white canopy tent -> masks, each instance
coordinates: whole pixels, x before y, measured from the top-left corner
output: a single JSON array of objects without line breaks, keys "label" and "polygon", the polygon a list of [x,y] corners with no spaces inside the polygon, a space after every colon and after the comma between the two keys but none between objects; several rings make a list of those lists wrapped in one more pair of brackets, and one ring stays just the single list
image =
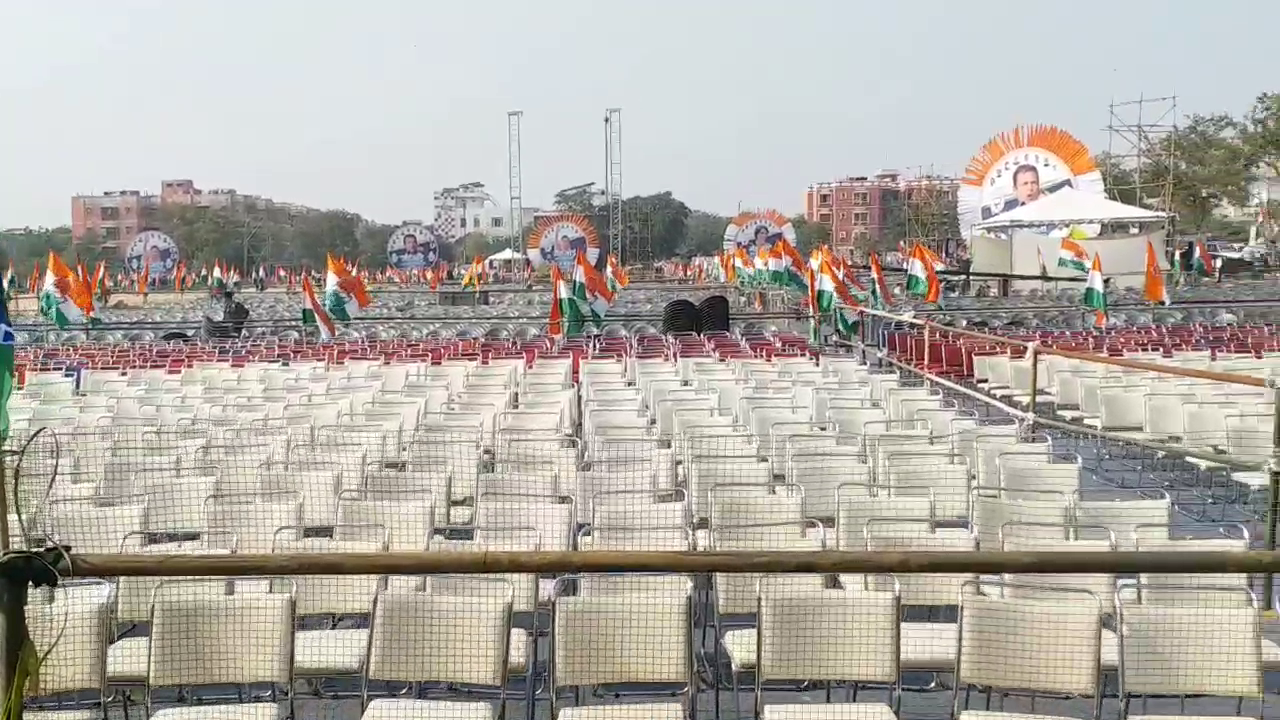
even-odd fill
[{"label": "white canopy tent", "polygon": [[1082,192],[1071,188],[1064,188],[1038,200],[974,225],[975,230],[990,230],[1082,224],[1134,224],[1162,222],[1168,219],[1167,214],[1121,203],[1096,194]]},{"label": "white canopy tent", "polygon": [[486,263],[490,263],[509,262],[522,259],[526,256],[524,254],[511,248],[507,248],[486,258]]},{"label": "white canopy tent", "polygon": [[[1076,242],[1091,256],[1100,255],[1105,274],[1119,286],[1139,286],[1144,280],[1147,243],[1152,243],[1162,268],[1167,268],[1163,226],[1169,218],[1168,214],[1128,205],[1094,194],[1063,188],[1036,201],[974,225],[975,232],[970,239],[973,272],[980,272],[1032,276],[1041,275],[1040,262],[1044,260],[1048,277],[1074,277],[1078,274],[1056,268],[1061,239],[1073,226],[1085,229],[1093,236]],[[1036,286],[1039,281],[1027,281]]]}]

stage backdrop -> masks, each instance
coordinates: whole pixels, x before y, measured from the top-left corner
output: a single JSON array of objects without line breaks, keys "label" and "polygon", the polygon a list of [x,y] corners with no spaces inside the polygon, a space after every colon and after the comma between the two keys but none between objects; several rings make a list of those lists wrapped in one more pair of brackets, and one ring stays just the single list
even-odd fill
[{"label": "stage backdrop", "polygon": [[[1043,256],[1049,279],[1084,278],[1083,274],[1057,267],[1061,239],[1027,231],[1015,231],[1011,239],[975,235],[971,240],[973,272],[1006,273],[1020,275],[1041,275],[1037,247]],[[1139,287],[1144,283],[1146,243],[1151,240],[1163,270],[1169,269],[1165,254],[1164,229],[1154,233],[1137,235],[1113,235],[1074,241],[1086,251],[1091,259],[1095,253],[1100,253],[1104,276],[1112,278],[1112,285],[1118,287]],[[1020,290],[1040,286],[1040,281],[1021,281],[1013,285]]]}]

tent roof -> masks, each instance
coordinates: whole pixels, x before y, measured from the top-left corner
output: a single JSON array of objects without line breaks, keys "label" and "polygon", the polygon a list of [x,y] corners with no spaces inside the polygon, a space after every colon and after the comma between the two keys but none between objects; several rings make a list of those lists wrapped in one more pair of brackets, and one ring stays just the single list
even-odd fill
[{"label": "tent roof", "polygon": [[1071,188],[1063,188],[1038,200],[974,225],[974,229],[989,229],[1028,226],[1061,225],[1077,223],[1132,223],[1161,221],[1167,219],[1167,214],[1121,203],[1096,194],[1082,192]]},{"label": "tent roof", "polygon": [[486,258],[486,262],[493,261],[505,261],[521,259],[525,257],[525,255],[511,248],[507,248]]}]

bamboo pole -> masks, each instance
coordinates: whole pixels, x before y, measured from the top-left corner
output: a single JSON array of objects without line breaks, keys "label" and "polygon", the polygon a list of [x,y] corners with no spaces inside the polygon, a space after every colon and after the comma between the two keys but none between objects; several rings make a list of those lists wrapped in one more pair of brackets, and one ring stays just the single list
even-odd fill
[{"label": "bamboo pole", "polygon": [[184,555],[116,554],[72,555],[70,575],[104,577],[131,576],[171,577],[192,576],[238,577],[242,576],[388,574],[572,573],[637,572],[662,573],[958,573],[962,574],[1039,573],[1066,574],[1104,573],[1265,573],[1280,570],[1280,552],[1255,551],[1241,552],[883,552],[847,551],[679,552],[560,551],[554,552],[487,552],[465,553],[402,552],[381,553]]}]

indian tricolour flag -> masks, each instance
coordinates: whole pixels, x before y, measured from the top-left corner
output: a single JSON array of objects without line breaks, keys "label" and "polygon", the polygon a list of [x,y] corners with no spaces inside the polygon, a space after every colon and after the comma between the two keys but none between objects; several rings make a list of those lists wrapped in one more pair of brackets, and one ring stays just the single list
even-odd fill
[{"label": "indian tricolour flag", "polygon": [[611,254],[607,257],[606,270],[606,274],[609,290],[616,294],[619,290],[626,287],[629,283],[628,275],[618,263],[616,258]]},{"label": "indian tricolour flag", "polygon": [[816,308],[815,314],[833,313],[837,332],[844,337],[851,337],[857,330],[856,315],[852,315],[852,309],[858,307],[858,303],[838,274],[831,262],[824,258],[820,260],[818,272],[814,273],[813,281],[816,286],[811,296]]},{"label": "indian tricolour flag", "polygon": [[220,260],[215,260],[211,276],[210,283],[211,294],[215,296],[223,294],[226,288],[227,282]]},{"label": "indian tricolour flag", "polygon": [[733,252],[731,263],[733,271],[733,278],[731,282],[741,282],[745,283],[750,281],[753,270],[753,263],[743,247],[736,247]]},{"label": "indian tricolour flag", "polygon": [[768,283],[769,279],[769,247],[762,246],[757,249],[755,257],[753,259],[753,268],[752,279],[755,284],[762,285]]},{"label": "indian tricolour flag", "polygon": [[301,287],[303,303],[302,310],[302,321],[304,325],[314,325],[318,328],[321,340],[329,340],[335,337],[336,331],[333,320],[317,300],[310,278],[305,274],[302,279]]},{"label": "indian tricolour flag", "polygon": [[873,306],[878,309],[885,309],[893,302],[886,279],[877,255],[872,252],[869,258],[870,274],[870,295]]},{"label": "indian tricolour flag", "polygon": [[1094,310],[1096,319],[1096,326],[1105,327],[1107,314],[1107,299],[1101,263],[1099,255],[1095,253],[1087,278],[1083,301],[1084,306]]},{"label": "indian tricolour flag", "polygon": [[559,338],[566,335],[573,336],[581,334],[583,327],[583,315],[577,300],[573,297],[573,292],[558,265],[553,263],[551,267],[552,300],[548,328],[549,335]]},{"label": "indian tricolour flag", "polygon": [[1197,239],[1194,244],[1192,255],[1192,271],[1200,275],[1207,277],[1212,277],[1215,273],[1215,263],[1213,258],[1209,253],[1202,239]]},{"label": "indian tricolour flag", "polygon": [[578,301],[585,314],[589,313],[594,323],[600,324],[613,302],[614,296],[605,279],[588,261],[584,252],[578,251],[571,286],[572,297]]},{"label": "indian tricolour flag", "polygon": [[910,294],[921,298],[928,303],[938,303],[941,295],[941,284],[936,275],[934,263],[922,246],[916,245],[912,250],[907,263],[907,274],[906,291]]},{"label": "indian tricolour flag", "polygon": [[349,321],[355,311],[370,304],[371,299],[363,282],[353,275],[343,263],[329,254],[327,258],[327,271],[324,298],[324,308],[333,319],[341,321]]},{"label": "indian tricolour flag", "polygon": [[1081,273],[1089,272],[1089,260],[1088,255],[1084,248],[1070,238],[1062,238],[1060,246],[1057,267]]},{"label": "indian tricolour flag", "polygon": [[1155,304],[1166,305],[1170,304],[1163,273],[1159,265],[1158,256],[1152,243],[1148,239],[1146,251],[1144,294],[1145,301]]},{"label": "indian tricolour flag", "polygon": [[85,322],[92,309],[91,299],[75,274],[56,253],[50,251],[44,282],[40,297],[40,305],[41,313],[60,328]]}]

